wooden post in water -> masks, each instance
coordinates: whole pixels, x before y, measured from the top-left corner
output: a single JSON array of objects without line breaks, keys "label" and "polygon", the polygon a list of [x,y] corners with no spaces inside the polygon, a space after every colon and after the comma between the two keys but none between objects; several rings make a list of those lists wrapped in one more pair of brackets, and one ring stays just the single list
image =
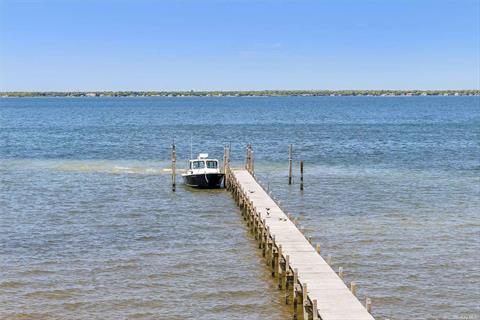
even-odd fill
[{"label": "wooden post in water", "polygon": [[338,275],[342,280],[344,275],[343,267],[341,266],[339,268]]},{"label": "wooden post in water", "polygon": [[303,159],[300,163],[300,175],[301,173],[300,180],[300,190],[304,191],[304,163]]},{"label": "wooden post in water", "polygon": [[230,184],[228,178],[229,180],[229,166],[230,158],[229,160],[230,154],[230,149],[227,145],[226,148],[226,159],[224,181],[224,187],[226,188],[230,188]]},{"label": "wooden post in water", "polygon": [[318,314],[317,301],[318,300],[314,299],[312,301],[312,320],[318,320]]},{"label": "wooden post in water", "polygon": [[249,168],[249,146],[247,143],[246,152],[245,164],[245,168],[248,172]]},{"label": "wooden post in water", "polygon": [[307,283],[303,283],[302,286],[302,297],[303,313],[303,318],[304,320],[308,320],[308,315],[307,308],[308,298]]},{"label": "wooden post in water", "polygon": [[231,183],[230,178],[231,173],[230,172],[230,146],[227,146],[227,171],[228,175],[227,180],[227,187],[231,188]]},{"label": "wooden post in water", "polygon": [[250,154],[250,173],[251,173],[253,177],[254,175],[254,153],[253,149],[251,149]]},{"label": "wooden post in water", "polygon": [[365,304],[367,311],[367,312],[371,313],[372,310],[372,306],[371,299],[367,297],[366,300],[366,304]]},{"label": "wooden post in water", "polygon": [[293,162],[292,156],[293,148],[292,144],[290,144],[288,149],[289,153],[289,169],[288,180],[288,184],[291,185],[292,183],[292,160]]},{"label": "wooden post in water", "polygon": [[280,277],[281,266],[282,252],[282,247],[280,244],[278,247],[277,254],[277,258],[275,262],[275,268],[274,272],[276,277]]},{"label": "wooden post in water", "polygon": [[172,191],[176,192],[176,147],[174,143],[172,145],[172,159],[171,157],[172,163]]},{"label": "wooden post in water", "polygon": [[282,272],[282,276],[280,281],[279,282],[279,289],[286,289],[287,291],[287,285],[289,273],[290,265],[290,259],[289,255],[286,255],[285,260],[285,265],[284,272]]},{"label": "wooden post in water", "polygon": [[[227,163],[227,148],[228,147],[224,146],[223,161],[223,165],[224,179],[225,179]],[[224,183],[225,185],[225,180]]]},{"label": "wooden post in water", "polygon": [[292,292],[291,290],[293,299],[292,298],[293,302],[296,296],[296,290],[298,279],[298,270],[296,267],[293,272],[293,277]]},{"label": "wooden post in water", "polygon": [[274,268],[275,268],[275,246],[275,235],[272,236],[271,245],[268,247],[270,248],[268,258],[268,264],[269,266],[272,270],[272,276],[275,276]]},{"label": "wooden post in water", "polygon": [[224,187],[227,188],[228,188],[228,165],[229,151],[228,146],[224,146],[224,155],[223,159],[224,175]]},{"label": "wooden post in water", "polygon": [[356,293],[357,287],[356,283],[352,281],[350,285],[351,292],[355,297]]},{"label": "wooden post in water", "polygon": [[250,144],[248,144],[247,147],[247,171],[250,172],[250,165],[251,153]]},{"label": "wooden post in water", "polygon": [[247,171],[251,173],[251,165],[252,149],[251,144],[249,144],[248,147],[248,166]]}]

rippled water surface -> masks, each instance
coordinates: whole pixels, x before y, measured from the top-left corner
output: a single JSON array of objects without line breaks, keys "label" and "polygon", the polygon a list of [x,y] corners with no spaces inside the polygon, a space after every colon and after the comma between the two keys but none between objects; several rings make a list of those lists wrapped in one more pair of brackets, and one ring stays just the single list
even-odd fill
[{"label": "rippled water surface", "polygon": [[[344,266],[346,281],[357,281],[360,301],[371,296],[375,316],[379,319],[475,319],[480,314],[480,101],[478,97],[296,97],[258,98],[71,98],[0,99],[0,318],[15,319],[96,319],[115,318],[144,319],[288,319],[291,314],[270,276],[229,194],[222,190],[198,191],[179,186],[176,193],[171,193],[168,165],[170,143],[175,139],[181,164],[190,156],[190,138],[194,153],[205,151],[221,159],[223,143],[231,143],[234,163],[241,166],[246,142],[254,145],[258,178],[270,188],[286,210],[299,217],[309,236],[322,245],[322,255],[332,255],[334,268]],[[295,152],[294,185],[287,186],[287,145],[293,143]],[[298,189],[298,162],[305,159],[305,192]]]}]

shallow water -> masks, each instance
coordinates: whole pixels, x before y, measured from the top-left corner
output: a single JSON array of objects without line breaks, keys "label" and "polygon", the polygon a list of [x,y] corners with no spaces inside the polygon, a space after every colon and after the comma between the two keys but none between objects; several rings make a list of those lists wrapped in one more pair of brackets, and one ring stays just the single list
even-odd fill
[{"label": "shallow water", "polygon": [[[170,143],[175,139],[179,157],[185,161],[190,155],[190,135],[195,153],[205,150],[221,159],[223,143],[231,143],[235,165],[241,165],[245,143],[251,142],[255,148],[256,170],[260,180],[271,189],[286,210],[299,217],[308,234],[322,244],[322,255],[332,254],[334,268],[344,266],[346,282],[356,280],[360,300],[371,296],[375,317],[382,319],[470,319],[479,315],[480,227],[478,220],[480,204],[480,101],[478,97],[281,97],[271,98],[74,98],[0,99],[0,318],[120,318],[281,319],[290,317],[290,311],[283,304],[252,239],[249,235],[229,194],[223,191],[196,191],[180,186],[175,194],[170,191],[168,165]],[[287,186],[287,146],[291,142],[295,149],[295,185]],[[302,194],[298,189],[298,162],[305,159],[306,187]]]},{"label": "shallow water", "polygon": [[0,313],[8,318],[36,317],[43,318],[154,318],[170,319],[189,318],[278,319],[285,315],[272,284],[267,276],[253,242],[248,236],[237,210],[228,193],[221,191],[196,192],[180,187],[174,195],[170,190],[169,176],[158,174],[155,169],[164,165],[159,163],[144,164],[144,172],[125,169],[121,172],[113,161],[110,170],[106,161],[95,165],[79,166],[78,162],[54,161],[16,162],[5,161],[4,166],[17,168],[2,172],[2,200],[4,204],[1,222],[1,250]]}]

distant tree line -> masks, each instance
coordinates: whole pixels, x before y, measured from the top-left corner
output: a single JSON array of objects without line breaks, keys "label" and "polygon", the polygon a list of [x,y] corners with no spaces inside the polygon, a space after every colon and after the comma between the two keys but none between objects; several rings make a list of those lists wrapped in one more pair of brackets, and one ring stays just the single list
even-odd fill
[{"label": "distant tree line", "polygon": [[165,96],[169,97],[188,96],[269,96],[451,96],[465,96],[480,95],[480,90],[272,90],[250,91],[192,91],[115,91],[63,92],[0,92],[0,96],[5,97],[97,97],[101,96],[110,97],[151,96]]}]

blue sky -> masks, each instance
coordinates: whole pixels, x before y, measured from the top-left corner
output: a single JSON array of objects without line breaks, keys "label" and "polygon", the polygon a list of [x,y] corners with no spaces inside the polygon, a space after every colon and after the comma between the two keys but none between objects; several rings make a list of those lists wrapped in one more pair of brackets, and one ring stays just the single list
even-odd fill
[{"label": "blue sky", "polygon": [[298,89],[478,89],[480,85],[480,0],[364,0],[319,0],[315,1],[233,0],[172,1],[160,0],[32,0],[28,1],[0,0],[0,91],[103,90],[231,90]]}]

